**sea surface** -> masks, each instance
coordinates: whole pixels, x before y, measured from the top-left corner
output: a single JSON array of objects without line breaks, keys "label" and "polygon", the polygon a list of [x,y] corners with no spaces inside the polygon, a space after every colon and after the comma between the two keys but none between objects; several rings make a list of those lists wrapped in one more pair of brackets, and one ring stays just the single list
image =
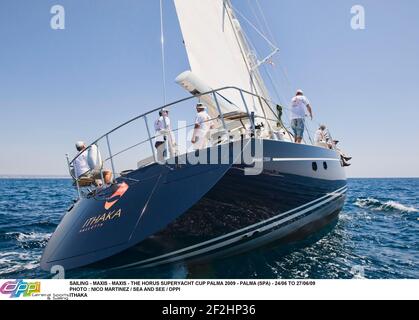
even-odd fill
[{"label": "sea surface", "polygon": [[[258,278],[275,279],[279,278],[294,279],[347,279],[356,278],[379,279],[419,279],[419,179],[349,179],[349,191],[346,205],[336,225],[306,241],[285,249],[272,249],[252,252],[241,256],[212,262],[205,265],[193,266],[181,264],[148,270],[139,270],[114,272],[85,269],[65,274],[67,278],[195,278],[246,279]],[[42,252],[48,240],[76,195],[69,179],[0,179],[0,279],[33,278],[50,278],[54,275],[39,269],[39,263]]]}]

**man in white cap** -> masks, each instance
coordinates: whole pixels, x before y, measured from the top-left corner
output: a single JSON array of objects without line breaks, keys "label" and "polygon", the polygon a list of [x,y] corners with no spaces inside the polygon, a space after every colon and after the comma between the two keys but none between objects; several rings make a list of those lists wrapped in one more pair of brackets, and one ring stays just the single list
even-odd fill
[{"label": "man in white cap", "polygon": [[298,89],[296,95],[291,102],[291,126],[294,133],[294,138],[296,143],[301,143],[303,139],[305,129],[305,125],[306,109],[307,109],[312,120],[313,119],[313,115],[311,106],[308,99],[304,95],[303,91],[300,89]]},{"label": "man in white cap", "polygon": [[[78,157],[74,160],[74,174],[77,179],[83,178],[87,178],[94,179],[96,184],[99,185],[102,183],[101,178],[102,180],[102,175],[100,171],[90,167],[88,159],[88,152],[85,143],[82,141],[76,141],[76,150],[80,153]],[[105,184],[110,184],[112,179],[112,175],[111,171],[103,170],[103,176]]]},{"label": "man in white cap", "polygon": [[156,120],[154,125],[156,134],[155,147],[157,150],[157,157],[159,162],[164,162],[165,158],[167,156],[166,143],[169,149],[171,157],[175,156],[176,152],[176,141],[173,133],[171,127],[171,122],[169,116],[169,112],[166,108],[159,111],[159,118]]},{"label": "man in white cap", "polygon": [[208,135],[210,131],[214,127],[212,123],[211,119],[209,115],[206,111],[207,108],[201,103],[198,103],[196,107],[197,113],[195,121],[195,125],[192,139],[191,141],[194,146],[194,149],[197,150],[207,148],[209,139]]}]

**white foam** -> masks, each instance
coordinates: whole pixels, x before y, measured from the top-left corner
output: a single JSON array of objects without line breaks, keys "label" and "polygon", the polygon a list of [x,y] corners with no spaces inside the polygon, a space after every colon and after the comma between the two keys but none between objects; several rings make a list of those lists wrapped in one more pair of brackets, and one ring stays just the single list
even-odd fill
[{"label": "white foam", "polygon": [[386,208],[391,208],[396,209],[403,212],[408,212],[410,213],[419,212],[419,210],[413,207],[406,206],[395,201],[388,201],[382,206],[384,210]]},{"label": "white foam", "polygon": [[391,209],[397,210],[401,212],[410,213],[414,213],[419,212],[419,210],[411,206],[407,206],[400,203],[396,201],[388,201],[384,203],[379,200],[373,198],[361,199],[363,198],[358,198],[355,203],[358,207],[365,208],[369,208],[374,211],[383,211]]},{"label": "white foam", "polygon": [[14,236],[17,234],[16,238],[19,242],[38,241],[44,241],[49,240],[52,234],[50,233],[39,233],[35,232],[27,233],[22,233],[20,232],[16,233],[10,232],[5,235]]},{"label": "white foam", "polygon": [[34,254],[21,252],[9,251],[11,252],[0,252],[0,275],[5,275],[21,271],[32,270],[38,268],[39,266],[38,256]]},{"label": "white foam", "polygon": [[378,205],[382,203],[378,200],[373,198],[369,198],[365,199],[358,198],[354,204],[362,208],[369,207],[373,205]]}]

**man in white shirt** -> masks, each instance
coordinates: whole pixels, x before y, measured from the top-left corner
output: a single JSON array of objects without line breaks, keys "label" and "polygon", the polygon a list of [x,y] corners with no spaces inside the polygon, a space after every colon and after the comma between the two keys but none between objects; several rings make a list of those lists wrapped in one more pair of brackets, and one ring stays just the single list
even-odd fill
[{"label": "man in white shirt", "polygon": [[85,146],[84,142],[80,141],[79,141],[77,142],[76,143],[76,147],[77,151],[82,152],[75,160],[74,163],[74,173],[76,178],[78,178],[82,176],[87,173],[90,169],[87,158],[88,157],[88,153]]},{"label": "man in white shirt", "polygon": [[321,125],[315,134],[315,144],[319,146],[326,145],[331,149],[333,148],[333,142],[331,139],[329,132],[326,127],[325,125]]},{"label": "man in white shirt", "polygon": [[101,171],[96,169],[89,166],[88,157],[88,151],[84,142],[79,140],[76,144],[76,148],[80,155],[75,159],[73,164],[74,168],[74,174],[76,179],[87,178],[95,180],[96,185],[102,184],[102,173],[104,180],[105,184],[110,184],[112,179],[112,172],[107,170],[103,170],[101,175]]},{"label": "man in white shirt", "polygon": [[208,136],[211,129],[213,129],[213,125],[210,117],[206,111],[206,107],[202,103],[198,103],[196,107],[197,111],[193,136],[191,141],[194,146],[194,149],[197,150],[207,148],[208,144],[209,137]]},{"label": "man in white shirt", "polygon": [[296,96],[292,99],[291,104],[291,126],[294,133],[295,143],[301,143],[303,139],[305,129],[305,125],[306,109],[307,109],[310,115],[311,119],[313,119],[313,115],[311,106],[308,99],[304,95],[303,90],[297,90]]},{"label": "man in white shirt", "polygon": [[167,155],[166,142],[169,148],[170,156],[175,156],[176,150],[176,143],[174,135],[171,129],[171,122],[169,116],[169,111],[166,109],[162,109],[159,113],[159,118],[155,121],[154,128],[155,126],[156,138],[155,147],[157,150],[157,157],[159,162],[164,162]]},{"label": "man in white shirt", "polygon": [[318,146],[323,146],[336,151],[340,154],[342,164],[344,167],[348,167],[352,165],[351,164],[347,162],[349,161],[353,158],[347,156],[344,151],[337,147],[335,141],[333,141],[329,131],[325,125],[321,125],[317,131],[316,130],[315,140],[315,144]]}]

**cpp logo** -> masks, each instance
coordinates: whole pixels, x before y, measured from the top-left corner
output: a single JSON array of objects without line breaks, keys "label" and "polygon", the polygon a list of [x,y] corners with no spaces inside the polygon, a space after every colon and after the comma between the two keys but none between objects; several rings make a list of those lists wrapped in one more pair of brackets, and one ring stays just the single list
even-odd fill
[{"label": "cpp logo", "polygon": [[39,282],[26,282],[22,280],[18,280],[14,281],[8,281],[2,284],[0,288],[0,292],[1,294],[10,295],[10,298],[17,298],[21,296],[26,297],[30,297],[35,293],[40,293],[41,283]]}]

